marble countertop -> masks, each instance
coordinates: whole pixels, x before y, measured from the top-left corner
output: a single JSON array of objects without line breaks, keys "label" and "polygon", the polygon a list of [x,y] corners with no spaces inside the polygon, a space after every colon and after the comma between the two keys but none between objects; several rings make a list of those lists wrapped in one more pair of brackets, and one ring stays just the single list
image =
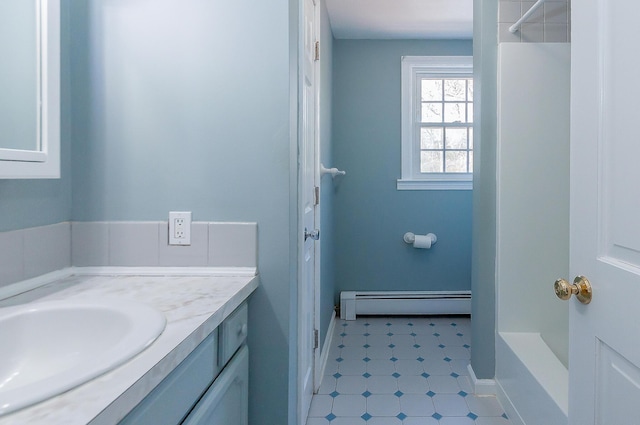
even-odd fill
[{"label": "marble countertop", "polygon": [[76,275],[61,280],[4,301],[0,305],[5,306],[29,302],[68,299],[94,299],[117,298],[134,300],[151,305],[164,313],[167,320],[166,328],[153,344],[129,361],[113,370],[63,394],[13,413],[0,417],[0,425],[17,424],[43,425],[72,424],[114,425],[130,411],[186,357],[231,313],[258,287],[258,276],[186,276]]}]

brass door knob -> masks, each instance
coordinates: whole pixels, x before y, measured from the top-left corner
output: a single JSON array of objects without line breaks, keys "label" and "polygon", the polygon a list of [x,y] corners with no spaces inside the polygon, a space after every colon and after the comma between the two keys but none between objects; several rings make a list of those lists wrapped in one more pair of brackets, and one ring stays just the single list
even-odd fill
[{"label": "brass door knob", "polygon": [[580,302],[584,304],[590,304],[592,297],[592,288],[588,279],[583,276],[578,276],[574,279],[574,283],[570,284],[567,280],[561,278],[555,281],[554,288],[556,296],[562,300],[568,300],[574,294]]}]

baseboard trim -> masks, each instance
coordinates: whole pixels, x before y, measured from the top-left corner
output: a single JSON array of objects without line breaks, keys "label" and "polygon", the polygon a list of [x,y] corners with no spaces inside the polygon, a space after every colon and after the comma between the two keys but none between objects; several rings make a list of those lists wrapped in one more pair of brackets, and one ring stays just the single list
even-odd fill
[{"label": "baseboard trim", "polygon": [[493,379],[478,379],[470,363],[468,366],[469,375],[472,387],[475,394],[480,395],[497,395],[496,385],[496,381]]},{"label": "baseboard trim", "polygon": [[319,367],[316,368],[316,374],[314,384],[315,384],[314,393],[318,391],[321,383],[321,379],[324,375],[325,370],[328,359],[329,354],[334,332],[336,324],[336,314],[335,309],[332,314],[325,338],[323,342],[322,348],[319,361],[320,363]]}]

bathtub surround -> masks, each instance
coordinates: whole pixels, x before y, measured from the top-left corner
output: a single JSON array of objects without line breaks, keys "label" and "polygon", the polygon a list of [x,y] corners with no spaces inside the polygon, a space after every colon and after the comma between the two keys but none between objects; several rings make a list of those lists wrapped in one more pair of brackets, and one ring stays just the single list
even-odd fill
[{"label": "bathtub surround", "polygon": [[65,222],[51,225],[0,233],[0,287],[73,266],[174,267],[257,267],[257,223],[193,222],[192,227],[192,246],[168,246],[168,222]]},{"label": "bathtub surround", "polygon": [[501,0],[499,4],[498,23],[498,30],[499,42],[559,42],[564,43],[570,41],[570,0],[547,0],[524,22],[519,30],[514,33],[509,32],[509,27],[515,23],[534,5],[536,1],[526,0]]},{"label": "bathtub surround", "polygon": [[[568,373],[569,305],[557,299],[552,286],[556,278],[569,275],[569,124],[570,48],[569,43],[500,43],[498,50],[498,119],[497,212],[498,216],[496,277],[497,307],[496,381],[502,400],[509,401],[524,423],[566,424],[568,408]],[[526,104],[519,93],[528,93]]]}]

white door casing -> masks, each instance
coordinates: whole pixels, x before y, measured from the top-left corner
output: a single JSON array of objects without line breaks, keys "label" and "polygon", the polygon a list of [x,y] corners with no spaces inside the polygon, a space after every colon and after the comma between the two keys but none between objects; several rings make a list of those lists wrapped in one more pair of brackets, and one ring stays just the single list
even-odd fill
[{"label": "white door casing", "polygon": [[636,53],[640,30],[637,19],[640,15],[640,3],[632,0],[591,0],[572,2],[571,138],[571,277],[584,274],[593,285],[593,301],[586,306],[573,297],[570,301],[569,398],[569,425],[625,425],[640,424],[637,411],[640,398],[640,236],[640,136],[635,126],[640,122],[640,109],[637,104],[640,94],[640,59]]},{"label": "white door casing", "polygon": [[305,424],[314,390],[315,366],[318,351],[315,337],[316,321],[316,287],[319,283],[319,269],[318,260],[319,250],[316,246],[316,238],[307,236],[319,229],[318,209],[316,188],[319,180],[317,118],[317,94],[316,43],[317,38],[316,5],[315,0],[303,0],[303,18],[302,89],[302,113],[300,150],[301,220],[302,227],[299,232],[302,251],[300,257],[301,277],[299,281],[298,296],[298,399],[299,424]]}]

